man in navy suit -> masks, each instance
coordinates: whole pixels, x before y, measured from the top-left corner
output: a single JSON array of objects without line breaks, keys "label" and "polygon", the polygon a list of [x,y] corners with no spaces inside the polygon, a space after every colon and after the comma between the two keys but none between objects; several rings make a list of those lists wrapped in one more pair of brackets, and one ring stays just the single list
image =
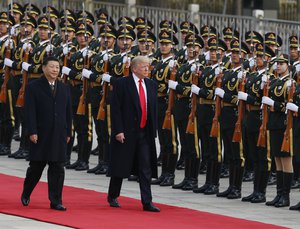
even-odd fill
[{"label": "man in navy suit", "polygon": [[139,176],[139,182],[142,202],[144,211],[160,212],[160,209],[153,205],[152,201],[151,186],[151,178],[157,178],[157,157],[156,153],[155,140],[157,128],[157,86],[155,82],[147,78],[149,71],[149,66],[150,62],[148,57],[143,56],[137,56],[132,60],[131,67],[132,74],[127,77],[123,77],[113,81],[113,89],[111,99],[111,129],[110,154],[110,158],[108,175],[111,177],[107,199],[111,207],[120,207],[117,198],[119,197],[123,178],[128,178],[131,174]]},{"label": "man in navy suit", "polygon": [[64,165],[66,158],[67,144],[71,135],[71,103],[69,87],[63,83],[57,80],[60,69],[59,61],[54,57],[48,57],[43,64],[43,69],[44,75],[28,84],[25,91],[25,122],[30,140],[29,165],[24,182],[24,186],[21,198],[22,204],[26,207],[29,203],[31,193],[39,181],[44,168],[48,163],[48,194],[50,202],[50,208],[52,209],[65,211],[66,209],[62,204],[62,192],[64,180]]}]

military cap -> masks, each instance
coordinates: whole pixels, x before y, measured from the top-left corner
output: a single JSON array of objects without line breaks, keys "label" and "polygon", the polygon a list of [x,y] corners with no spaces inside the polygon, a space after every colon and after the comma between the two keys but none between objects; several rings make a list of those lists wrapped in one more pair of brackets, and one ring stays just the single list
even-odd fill
[{"label": "military cap", "polygon": [[76,35],[82,34],[86,34],[90,36],[93,36],[94,32],[93,28],[89,25],[87,23],[86,27],[85,24],[82,22],[81,22],[77,24],[76,31]]},{"label": "military cap", "polygon": [[287,63],[288,65],[289,61],[289,56],[286,54],[283,54],[279,55],[279,56],[276,60],[276,62],[285,63]]},{"label": "military cap", "polygon": [[181,32],[192,33],[199,34],[199,32],[196,26],[192,23],[188,21],[183,21],[180,25],[180,30]]},{"label": "military cap", "polygon": [[125,38],[123,37],[131,39],[134,41],[136,37],[135,33],[133,29],[129,29],[128,27],[122,28],[124,27],[120,27],[117,32],[118,34],[118,38]]},{"label": "military cap", "polygon": [[[72,10],[68,9],[66,9],[66,13],[67,19],[72,21],[75,22],[77,20],[76,15]],[[60,18],[61,20],[65,20],[65,13],[63,9],[60,13]]]},{"label": "military cap", "polygon": [[215,37],[213,37],[209,39],[208,42],[209,49],[212,50],[210,49],[216,50],[217,48],[223,50],[223,51],[227,51],[227,49],[228,49],[226,44],[222,39],[218,39],[218,41],[217,43],[217,38]]},{"label": "military cap", "polygon": [[298,48],[299,47],[298,38],[296,35],[293,35],[289,37],[289,47],[292,48]]},{"label": "military cap", "polygon": [[206,25],[202,26],[200,29],[200,33],[202,37],[206,37],[207,36],[212,37],[210,36],[215,36],[217,35],[217,31],[215,27]]},{"label": "military cap", "polygon": [[27,24],[33,26],[31,27],[35,28],[37,27],[37,23],[34,17],[33,17],[29,14],[26,15],[25,13],[25,15],[21,17],[20,22],[21,25],[25,25],[27,21]]},{"label": "military cap", "polygon": [[141,30],[143,31],[139,31],[137,35],[137,38],[139,42],[144,41],[151,42],[155,43],[156,42],[156,38],[154,34],[151,31],[147,30]]},{"label": "military cap", "polygon": [[48,15],[46,14],[50,13],[50,17],[54,17],[54,18],[58,19],[59,15],[59,13],[57,9],[56,9],[52,6],[48,5],[48,6],[43,7],[42,12],[45,14],[43,15]]},{"label": "military cap", "polygon": [[[230,46],[232,51],[236,51],[239,52],[240,50],[239,40],[233,40],[232,42],[231,40]],[[242,41],[241,46],[241,51],[245,53],[246,54],[250,53],[250,51],[246,43]]]},{"label": "military cap", "polygon": [[15,23],[15,21],[13,16],[9,14],[8,16],[8,13],[5,11],[1,12],[0,13],[0,22],[9,23],[12,27]]},{"label": "military cap", "polygon": [[245,41],[248,43],[252,42],[251,41],[251,36],[252,38],[253,43],[263,43],[264,40],[261,34],[256,31],[247,31],[245,34]]},{"label": "military cap", "polygon": [[59,25],[61,29],[61,31],[65,31],[67,26],[67,31],[75,32],[76,30],[76,25],[74,21],[70,20],[64,21],[66,20],[62,20]]},{"label": "military cap", "polygon": [[270,33],[266,33],[265,36],[265,43],[271,45],[277,45],[279,48],[282,44],[282,40],[280,36],[278,34],[276,37],[276,34],[272,32],[268,32]]},{"label": "military cap", "polygon": [[265,48],[264,45],[261,43],[257,43],[255,47],[256,47],[256,55],[264,55],[264,54],[269,57],[274,57],[276,55],[274,51],[266,45],[265,44]]},{"label": "military cap", "polygon": [[159,34],[159,42],[162,43],[172,43],[172,39],[173,41],[173,45],[177,45],[179,43],[178,40],[174,34],[172,36],[172,32],[168,31],[161,31]]},{"label": "military cap", "polygon": [[225,27],[222,32],[223,32],[223,38],[226,39],[239,39],[239,33],[235,28],[233,32],[233,29],[230,27]]},{"label": "military cap", "polygon": [[100,29],[100,36],[112,37],[116,39],[118,34],[117,30],[112,26],[110,25],[105,25],[107,26],[102,26]]},{"label": "military cap", "polygon": [[86,19],[86,22],[93,24],[94,22],[94,16],[92,15],[93,14],[87,11],[85,11],[85,16],[84,13],[81,9],[79,12],[78,10],[77,17],[78,23],[80,23]]},{"label": "military cap", "polygon": [[200,47],[201,48],[205,47],[204,46],[204,42],[203,40],[199,35],[195,34],[188,34],[185,38],[185,44],[186,46],[191,45],[195,45]]},{"label": "military cap", "polygon": [[111,16],[110,18],[108,15],[108,13],[106,9],[101,8],[101,9],[95,11],[97,19],[97,24],[100,25],[104,25],[105,23],[112,26],[115,26],[115,23]]},{"label": "military cap", "polygon": [[[11,11],[11,7],[14,14],[15,13],[22,15],[24,14],[24,10],[22,6],[18,3],[16,2],[11,3],[13,4],[9,4],[9,11]],[[12,5],[13,7],[10,6]]]},{"label": "military cap", "polygon": [[177,33],[178,29],[175,23],[171,21],[167,20],[164,20],[160,22],[159,26],[161,31],[170,31],[172,27],[172,32],[175,33]]},{"label": "military cap", "polygon": [[44,28],[49,29],[49,28],[48,24],[50,24],[50,28],[51,30],[55,30],[56,27],[54,22],[50,19],[50,22],[48,23],[48,17],[46,16],[41,16],[38,20],[37,25],[38,23],[38,28]]},{"label": "military cap", "polygon": [[31,14],[34,14],[38,16],[42,13],[41,12],[40,10],[36,5],[27,3],[27,4],[24,5],[24,9],[26,9],[23,11],[27,12],[26,11]]},{"label": "military cap", "polygon": [[118,23],[119,27],[124,27],[124,25],[127,29],[132,30],[135,28],[135,23],[130,17],[124,16],[125,17],[121,17],[118,19]]},{"label": "military cap", "polygon": [[147,24],[147,28],[148,30],[152,30],[153,28],[153,24],[149,20],[142,17],[137,17],[135,20],[135,25],[136,29],[145,29],[145,25]]}]

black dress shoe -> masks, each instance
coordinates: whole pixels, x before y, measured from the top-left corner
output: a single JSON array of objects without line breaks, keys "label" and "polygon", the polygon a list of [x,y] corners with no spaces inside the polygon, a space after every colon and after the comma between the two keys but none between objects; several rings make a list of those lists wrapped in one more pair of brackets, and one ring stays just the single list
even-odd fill
[{"label": "black dress shoe", "polygon": [[227,190],[226,190],[222,192],[217,193],[216,196],[219,197],[226,197],[231,193],[232,187],[228,187]]},{"label": "black dress shoe", "polygon": [[165,179],[165,175],[162,174],[159,178],[158,176],[158,179],[152,180],[151,183],[153,185],[160,185],[161,182]]},{"label": "black dress shoe", "polygon": [[167,187],[165,186],[170,186],[174,185],[174,181],[175,175],[173,174],[168,174],[165,178],[160,184],[160,186]]},{"label": "black dress shoe", "polygon": [[277,182],[276,176],[272,175],[269,177],[268,184],[269,185],[275,185]]},{"label": "black dress shoe", "polygon": [[291,189],[296,189],[300,187],[300,184],[298,180],[292,180]]},{"label": "black dress shoe", "polygon": [[80,161],[76,160],[78,161],[76,161],[73,163],[67,166],[66,165],[66,169],[74,169],[79,165]]},{"label": "black dress shoe", "polygon": [[185,166],[185,162],[184,161],[180,161],[180,159],[177,163],[176,168],[178,170],[184,170]]},{"label": "black dress shoe", "polygon": [[182,189],[182,188],[188,181],[187,177],[186,179],[185,177],[184,180],[178,184],[175,184],[171,187],[174,189]]},{"label": "black dress shoe", "polygon": [[134,175],[130,175],[128,178],[128,181],[138,181],[138,176]]},{"label": "black dress shoe", "polygon": [[277,194],[273,200],[271,201],[266,202],[266,205],[269,206],[273,206],[278,202],[281,197],[281,195]]},{"label": "black dress shoe", "polygon": [[22,150],[24,149],[20,148],[15,152],[13,153],[8,155],[9,158],[15,158],[15,156],[22,152]]},{"label": "black dress shoe", "polygon": [[11,154],[11,150],[10,147],[4,146],[0,152],[0,156],[5,156]]},{"label": "black dress shoe", "polygon": [[241,201],[246,202],[251,202],[252,199],[256,196],[256,192],[254,192],[249,195],[245,197],[243,197]]},{"label": "black dress shoe", "polygon": [[22,193],[21,197],[21,201],[23,206],[28,206],[30,201],[30,198],[25,197]]},{"label": "black dress shoe", "polygon": [[299,203],[295,205],[290,207],[289,210],[300,210],[300,201]]},{"label": "black dress shoe", "polygon": [[61,204],[52,204],[51,202],[50,207],[52,209],[61,211],[65,211],[68,209],[66,207]]},{"label": "black dress shoe", "polygon": [[82,171],[90,169],[89,168],[89,164],[86,162],[80,162],[76,168],[74,169],[77,171]]},{"label": "black dress shoe", "polygon": [[98,170],[101,169],[102,165],[103,164],[98,163],[97,166],[96,166],[93,168],[87,170],[87,173],[94,173]]},{"label": "black dress shoe", "polygon": [[90,154],[93,155],[99,155],[99,150],[98,145],[95,149],[91,150]]},{"label": "black dress shoe", "polygon": [[15,157],[13,158],[18,159],[26,159],[28,157],[29,153],[30,152],[26,150],[22,150],[19,154],[15,155]]},{"label": "black dress shoe", "polygon": [[243,181],[245,182],[249,182],[253,181],[254,177],[254,173],[251,171],[246,171],[243,177]]},{"label": "black dress shoe", "polygon": [[218,193],[219,191],[219,185],[210,185],[204,192],[205,195],[213,195]]},{"label": "black dress shoe", "polygon": [[160,209],[157,207],[152,204],[154,203],[151,203],[147,204],[143,204],[143,210],[145,211],[156,212],[160,212]]},{"label": "black dress shoe", "polygon": [[290,199],[288,194],[283,194],[285,195],[282,195],[278,202],[274,205],[274,206],[278,208],[281,207],[286,207],[290,205]]},{"label": "black dress shoe", "polygon": [[252,198],[251,203],[262,203],[266,202],[266,197],[264,193],[258,193]]},{"label": "black dress shoe", "polygon": [[110,207],[120,208],[121,207],[117,200],[117,198],[112,198],[108,196],[107,198],[108,204],[109,202]]},{"label": "black dress shoe", "polygon": [[107,174],[108,168],[108,166],[107,165],[103,165],[100,169],[95,172],[96,175],[102,175]]},{"label": "black dress shoe", "polygon": [[204,193],[206,189],[208,189],[210,185],[211,184],[206,183],[200,187],[197,187],[193,189],[193,192],[196,193]]},{"label": "black dress shoe", "polygon": [[196,188],[198,184],[198,180],[194,178],[192,178],[188,180],[181,189],[184,191],[190,191]]},{"label": "black dress shoe", "polygon": [[220,178],[228,178],[229,176],[229,169],[228,168],[224,168],[220,175]]},{"label": "black dress shoe", "polygon": [[237,199],[241,198],[241,190],[237,189],[238,188],[233,188],[229,194],[227,195],[227,199]]}]

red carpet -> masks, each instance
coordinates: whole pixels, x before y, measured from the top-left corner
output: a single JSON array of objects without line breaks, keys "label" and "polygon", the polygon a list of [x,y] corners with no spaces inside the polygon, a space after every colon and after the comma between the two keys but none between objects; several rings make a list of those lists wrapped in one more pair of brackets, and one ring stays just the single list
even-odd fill
[{"label": "red carpet", "polygon": [[65,212],[61,212],[49,209],[49,203],[47,195],[47,184],[41,181],[34,191],[31,197],[31,201],[29,207],[23,207],[20,201],[20,197],[23,183],[23,179],[11,176],[0,174],[0,212],[7,214],[19,216],[36,220],[46,222],[77,228],[107,228],[111,229],[118,228],[139,229],[158,228],[169,229],[217,228],[227,229],[231,228],[256,229],[283,228],[278,226],[240,219],[188,209],[160,204],[156,205],[162,209],[161,213],[142,212],[140,200],[123,197],[119,198],[122,209],[110,208],[106,202],[106,194],[79,188],[68,187],[64,186],[63,199],[64,204],[69,209]]}]

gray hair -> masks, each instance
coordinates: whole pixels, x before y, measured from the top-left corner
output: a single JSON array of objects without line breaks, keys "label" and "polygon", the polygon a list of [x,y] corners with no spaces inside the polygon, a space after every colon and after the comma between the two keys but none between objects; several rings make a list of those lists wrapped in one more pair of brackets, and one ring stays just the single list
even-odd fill
[{"label": "gray hair", "polygon": [[137,56],[133,58],[131,62],[131,69],[132,69],[137,65],[141,63],[149,63],[150,65],[150,59],[146,56]]}]

